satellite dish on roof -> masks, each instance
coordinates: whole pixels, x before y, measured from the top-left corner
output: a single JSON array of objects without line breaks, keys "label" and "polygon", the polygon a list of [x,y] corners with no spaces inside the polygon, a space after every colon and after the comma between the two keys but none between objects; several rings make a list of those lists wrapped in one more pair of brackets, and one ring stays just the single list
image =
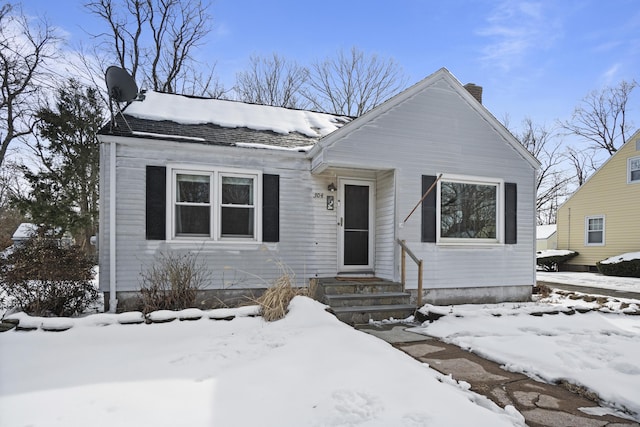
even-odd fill
[{"label": "satellite dish on roof", "polygon": [[129,74],[126,70],[116,66],[111,66],[107,68],[105,75],[106,84],[109,92],[109,97],[117,102],[129,102],[134,100],[138,95],[138,89],[134,79]]},{"label": "satellite dish on roof", "polygon": [[125,69],[115,66],[109,66],[105,73],[105,80],[108,91],[109,101],[109,105],[111,113],[111,129],[117,126],[113,109],[113,101],[115,101],[116,107],[128,129],[132,131],[130,126],[123,114],[119,104],[123,102],[128,104],[135,100],[142,101],[145,95],[138,93],[138,88],[133,78]]}]

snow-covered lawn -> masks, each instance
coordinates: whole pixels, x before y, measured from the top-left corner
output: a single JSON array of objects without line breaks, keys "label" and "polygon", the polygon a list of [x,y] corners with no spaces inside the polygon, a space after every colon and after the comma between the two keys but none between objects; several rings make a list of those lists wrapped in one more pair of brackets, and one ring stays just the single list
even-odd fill
[{"label": "snow-covered lawn", "polygon": [[[256,308],[201,311],[192,309],[177,313],[155,312],[157,320],[178,316],[205,315],[199,320],[149,324],[119,324],[141,319],[141,313],[98,314],[76,319],[44,319],[15,314],[24,326],[41,327],[33,332],[12,331],[0,334],[0,425],[14,426],[189,426],[356,426],[434,426],[471,425],[478,426],[523,425],[521,416],[512,406],[503,411],[485,398],[466,391],[467,385],[445,377],[379,339],[353,329],[326,312],[323,305],[304,297],[295,297],[285,320],[268,323],[252,315]],[[554,293],[549,297],[533,303],[424,307],[447,315],[433,323],[426,323],[414,331],[436,336],[503,364],[507,368],[553,383],[561,379],[590,388],[614,408],[625,410],[640,422],[640,369],[637,358],[640,353],[640,316],[622,313],[640,311],[638,300],[585,301]],[[604,287],[627,279],[598,276],[595,286]],[[577,308],[576,314],[536,315],[530,313],[571,312],[567,307]],[[72,326],[65,332],[45,332],[41,328],[62,329]],[[232,321],[211,319],[237,315]],[[578,312],[599,307],[600,311]]]},{"label": "snow-covered lawn", "polygon": [[599,273],[577,272],[546,272],[538,271],[536,274],[537,280],[541,281],[581,286],[592,287],[615,290],[640,293],[640,278],[608,276]]},{"label": "snow-covered lawn", "polygon": [[[521,415],[511,407],[504,411],[485,399],[470,392],[381,340],[351,328],[324,311],[324,306],[307,298],[296,296],[285,319],[268,324],[258,317],[238,317],[230,321],[215,321],[206,316],[199,320],[146,325],[122,325],[117,322],[121,315],[98,314],[81,319],[65,320],[74,326],[65,332],[8,332],[0,334],[0,426],[188,426],[426,426],[500,426],[521,425]],[[44,320],[31,318],[35,325]],[[136,315],[127,314],[127,321]]]},{"label": "snow-covered lawn", "polygon": [[[609,298],[606,302],[575,300],[554,292],[549,297],[534,303],[512,303],[442,307],[425,306],[423,310],[430,310],[447,315],[432,323],[426,323],[412,331],[438,337],[503,365],[507,369],[552,383],[562,380],[585,387],[596,393],[613,408],[624,410],[640,422],[640,366],[637,359],[640,354],[640,316],[623,314],[627,312],[640,313],[640,301]],[[579,312],[591,307],[600,307],[598,311]]]}]

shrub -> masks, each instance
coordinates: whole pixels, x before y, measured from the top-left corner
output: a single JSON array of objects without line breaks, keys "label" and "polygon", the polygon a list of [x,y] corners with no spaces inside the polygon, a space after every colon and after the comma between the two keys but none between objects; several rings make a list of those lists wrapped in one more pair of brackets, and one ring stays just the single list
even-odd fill
[{"label": "shrub", "polygon": [[626,260],[613,263],[605,263],[599,262],[596,264],[598,269],[601,274],[611,276],[634,277],[640,278],[640,259],[633,259],[629,260]]},{"label": "shrub", "polygon": [[[293,271],[283,263],[279,261],[280,276],[275,281],[273,285],[267,288],[261,297],[257,301],[260,306],[260,313],[265,321],[273,321],[281,319],[285,317],[288,311],[289,304],[294,297],[298,295],[309,295],[309,289],[305,288],[297,288],[293,287],[292,283],[295,277]],[[311,283],[315,286],[315,280]]]},{"label": "shrub", "polygon": [[[541,266],[545,271],[558,271],[558,266],[562,264],[568,260],[578,255],[578,252],[570,251],[563,251],[557,254],[554,254],[555,251],[551,250],[552,251],[541,251],[537,253],[537,260],[536,258],[537,265]],[[545,252],[552,254],[545,257]]]},{"label": "shrub", "polygon": [[44,316],[71,316],[80,314],[98,298],[98,292],[92,283],[94,262],[77,246],[62,247],[56,239],[35,237],[24,242],[0,259],[0,286],[6,294],[8,301],[16,307],[31,315]]},{"label": "shrub", "polygon": [[145,314],[157,310],[178,310],[196,306],[196,294],[208,281],[210,274],[205,265],[198,261],[198,254],[166,252],[158,254],[150,267],[141,273],[141,286],[142,310]]}]

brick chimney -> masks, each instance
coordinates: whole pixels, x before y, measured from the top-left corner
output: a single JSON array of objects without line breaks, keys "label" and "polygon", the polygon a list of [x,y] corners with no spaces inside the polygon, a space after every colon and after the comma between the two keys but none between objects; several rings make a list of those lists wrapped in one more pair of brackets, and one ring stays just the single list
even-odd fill
[{"label": "brick chimney", "polygon": [[468,83],[464,85],[464,87],[478,102],[482,104],[482,93],[483,89],[482,86],[479,86],[473,83]]}]

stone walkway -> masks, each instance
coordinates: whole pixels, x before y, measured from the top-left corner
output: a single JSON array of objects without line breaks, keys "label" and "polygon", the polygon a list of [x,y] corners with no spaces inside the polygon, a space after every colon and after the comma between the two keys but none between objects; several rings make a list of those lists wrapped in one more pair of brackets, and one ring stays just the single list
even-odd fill
[{"label": "stone walkway", "polygon": [[553,385],[536,381],[522,374],[505,371],[496,363],[489,361],[456,346],[444,343],[435,338],[407,331],[407,325],[391,325],[358,325],[357,329],[375,336],[384,340],[418,360],[428,364],[432,368],[459,381],[465,381],[471,385],[471,390],[487,397],[501,407],[512,405],[524,416],[528,426],[598,427],[605,426],[609,427],[640,426],[638,423],[611,415],[589,415],[578,408],[598,408],[598,404],[588,391],[576,389],[569,384],[561,385]]}]

